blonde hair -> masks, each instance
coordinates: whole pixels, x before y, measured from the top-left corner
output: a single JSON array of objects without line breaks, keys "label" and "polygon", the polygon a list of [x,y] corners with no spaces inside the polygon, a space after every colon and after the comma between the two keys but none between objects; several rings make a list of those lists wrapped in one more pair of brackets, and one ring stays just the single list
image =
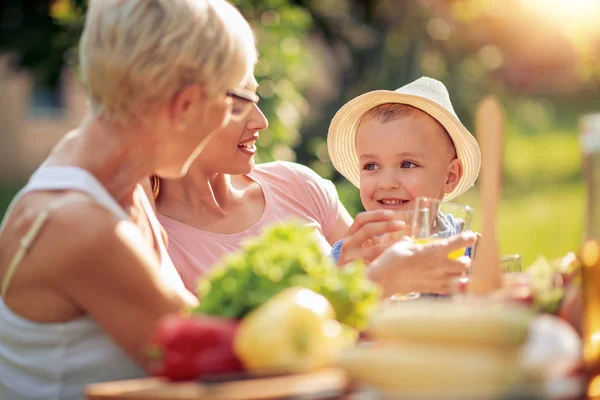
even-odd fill
[{"label": "blonde hair", "polygon": [[209,97],[236,87],[251,75],[257,58],[253,32],[247,22],[235,7],[224,0],[90,0],[84,29],[80,44],[80,60],[82,76],[88,87],[92,108],[96,113],[112,118],[130,117],[157,105],[170,98],[188,84],[201,84]]},{"label": "blonde hair", "polygon": [[438,120],[422,110],[413,106],[401,103],[384,103],[370,109],[363,114],[359,125],[369,120],[373,119],[382,124],[402,118],[412,116],[425,115],[433,119],[445,134],[446,140],[446,146],[451,154],[456,158],[456,148],[452,139],[447,130]]},{"label": "blonde hair", "polygon": [[424,112],[412,106],[400,103],[385,103],[374,107],[365,112],[362,118],[362,121],[366,121],[372,119],[374,119],[381,123],[386,123],[403,117],[425,113]]}]

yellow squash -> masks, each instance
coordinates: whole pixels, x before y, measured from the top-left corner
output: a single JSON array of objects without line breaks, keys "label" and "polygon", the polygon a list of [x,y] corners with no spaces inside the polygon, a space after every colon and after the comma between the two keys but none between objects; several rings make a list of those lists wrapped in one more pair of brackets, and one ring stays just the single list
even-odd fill
[{"label": "yellow squash", "polygon": [[281,292],[246,316],[240,325],[234,343],[235,352],[250,372],[257,374],[263,374],[285,372],[299,372],[327,365],[334,359],[348,341],[348,335],[335,319],[335,313],[330,303],[324,296],[304,288],[290,288]]}]

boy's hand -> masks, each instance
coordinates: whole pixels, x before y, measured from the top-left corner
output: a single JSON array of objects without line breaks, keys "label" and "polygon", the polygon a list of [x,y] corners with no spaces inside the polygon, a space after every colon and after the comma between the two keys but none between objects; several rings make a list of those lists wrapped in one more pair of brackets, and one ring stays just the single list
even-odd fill
[{"label": "boy's hand", "polygon": [[368,276],[382,287],[384,296],[387,297],[399,292],[419,292],[443,294],[449,294],[452,278],[461,276],[471,264],[471,259],[465,256],[452,260],[448,258],[448,254],[454,250],[470,247],[476,242],[477,236],[472,232],[467,232],[448,239],[441,240],[426,244],[414,244],[409,241],[397,243],[391,246],[376,259],[371,264],[367,272]]},{"label": "boy's hand", "polygon": [[401,239],[408,234],[408,229],[406,225],[403,221],[395,220],[395,212],[387,210],[378,210],[359,213],[345,236],[338,261],[338,265],[342,266],[351,262],[361,260],[368,264],[377,257],[392,244]]}]

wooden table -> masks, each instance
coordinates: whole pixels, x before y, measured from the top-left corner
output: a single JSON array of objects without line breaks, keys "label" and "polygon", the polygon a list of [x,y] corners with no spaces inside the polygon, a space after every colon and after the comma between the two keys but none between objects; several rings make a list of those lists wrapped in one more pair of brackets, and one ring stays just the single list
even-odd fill
[{"label": "wooden table", "polygon": [[[352,388],[348,378],[344,372],[338,369],[329,369],[321,371],[296,375],[213,384],[206,384],[193,382],[181,383],[168,382],[157,378],[150,378],[88,385],[86,392],[88,400],[209,400],[276,400],[287,399],[300,400],[304,399],[319,400],[378,400],[382,398],[373,391],[359,391]],[[503,400],[523,400],[527,399],[544,400],[584,400],[580,386],[582,382],[577,379],[558,379],[546,391],[528,390],[507,393]],[[410,397],[399,396],[402,400],[414,400]]]},{"label": "wooden table", "polygon": [[209,384],[196,382],[175,383],[157,378],[150,378],[115,382],[101,383],[89,385],[86,389],[87,400],[128,400],[132,399],[161,400],[169,399],[174,400],[244,400],[305,398],[316,399],[320,398],[335,399],[342,399],[349,390],[349,378],[343,370],[335,368],[330,368],[309,373],[254,379]]}]

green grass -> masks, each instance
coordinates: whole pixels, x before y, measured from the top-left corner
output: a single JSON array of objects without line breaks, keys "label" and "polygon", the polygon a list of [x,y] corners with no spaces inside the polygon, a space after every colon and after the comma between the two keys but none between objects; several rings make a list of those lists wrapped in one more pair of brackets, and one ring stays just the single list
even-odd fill
[{"label": "green grass", "polygon": [[[582,238],[584,213],[584,189],[582,181],[566,185],[550,185],[530,193],[513,194],[502,197],[498,218],[498,233],[501,253],[505,255],[519,253],[522,258],[522,263],[524,267],[532,264],[538,256],[544,256],[551,259],[560,257],[570,251],[577,251]],[[477,210],[473,229],[480,230],[480,224],[477,211],[480,211],[477,193],[474,191],[462,197],[461,202],[470,204]]]},{"label": "green grass", "polygon": [[[571,251],[577,251],[584,232],[585,190],[581,175],[581,159],[578,138],[575,132],[563,131],[557,131],[549,133],[527,136],[507,135],[504,152],[504,184],[498,219],[498,230],[501,252],[505,254],[520,253],[524,267],[533,263],[538,256],[557,258]],[[479,208],[477,190],[473,189],[459,200]],[[475,229],[480,225],[476,214]]]},{"label": "green grass", "polygon": [[561,182],[572,182],[581,180],[581,159],[578,138],[576,134],[561,134],[554,133],[545,135],[527,136],[511,136],[507,138],[504,151],[504,175],[509,189],[516,188],[524,190],[547,185],[551,185]]}]

